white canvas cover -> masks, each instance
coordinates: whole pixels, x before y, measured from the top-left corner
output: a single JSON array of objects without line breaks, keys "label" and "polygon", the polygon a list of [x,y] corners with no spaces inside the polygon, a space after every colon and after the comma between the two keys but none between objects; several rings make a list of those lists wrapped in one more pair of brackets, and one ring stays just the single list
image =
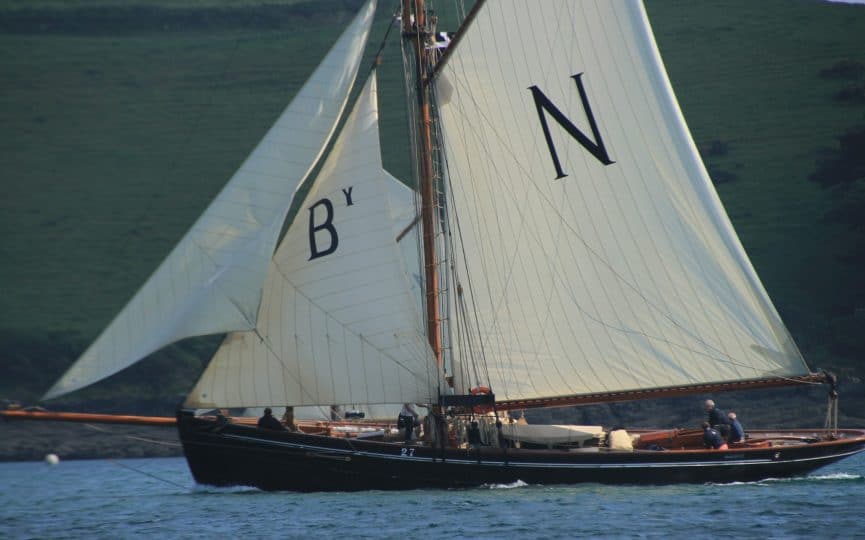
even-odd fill
[{"label": "white canvas cover", "polygon": [[603,436],[603,426],[554,425],[520,424],[502,424],[502,434],[506,439],[537,444],[547,445],[578,444],[582,445],[585,441]]},{"label": "white canvas cover", "polygon": [[277,121],[227,184],[161,265],[98,338],[47,393],[45,399],[69,393],[118,372],[164,346],[186,337],[254,328],[261,298],[261,288],[279,234],[297,188],[318,160],[332,135],[354,82],[373,18],[376,0],[369,0]]},{"label": "white canvas cover", "polygon": [[230,333],[187,399],[187,407],[247,407],[269,405],[295,405],[426,403],[437,401],[440,378],[419,320],[394,234],[395,225],[388,195],[392,178],[382,170],[378,134],[375,76],[365,87],[306,198],[303,208],[289,229],[270,265],[256,330]]},{"label": "white canvas cover", "polygon": [[639,1],[501,0],[484,4],[439,72],[436,89],[451,185],[449,215],[455,220],[450,229],[460,234],[458,273],[475,314],[484,351],[480,380],[465,384],[490,386],[498,400],[520,400],[806,374],[807,367],[769,299],[734,232],[691,139],[662,64],[643,6]]}]

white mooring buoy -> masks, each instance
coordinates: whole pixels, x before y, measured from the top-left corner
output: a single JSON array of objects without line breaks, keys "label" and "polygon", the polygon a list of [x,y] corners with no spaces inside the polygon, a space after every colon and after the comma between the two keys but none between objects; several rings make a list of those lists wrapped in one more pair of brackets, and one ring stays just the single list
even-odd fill
[{"label": "white mooring buoy", "polygon": [[47,465],[51,466],[55,466],[59,463],[60,459],[57,455],[53,453],[50,453],[45,455],[44,460]]}]

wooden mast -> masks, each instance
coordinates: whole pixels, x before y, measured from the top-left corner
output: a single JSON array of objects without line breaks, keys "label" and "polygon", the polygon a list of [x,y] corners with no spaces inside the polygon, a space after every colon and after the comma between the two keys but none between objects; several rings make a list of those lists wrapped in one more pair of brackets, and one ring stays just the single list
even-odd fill
[{"label": "wooden mast", "polygon": [[[442,337],[440,321],[438,277],[437,273],[435,243],[435,197],[432,158],[431,115],[430,111],[428,79],[430,74],[428,51],[426,47],[427,25],[424,0],[403,0],[403,29],[404,35],[413,37],[415,46],[416,86],[418,112],[419,148],[419,165],[421,204],[421,218],[423,230],[423,246],[426,300],[427,336],[438,366],[442,368]],[[411,4],[414,4],[414,23],[411,17]]]}]

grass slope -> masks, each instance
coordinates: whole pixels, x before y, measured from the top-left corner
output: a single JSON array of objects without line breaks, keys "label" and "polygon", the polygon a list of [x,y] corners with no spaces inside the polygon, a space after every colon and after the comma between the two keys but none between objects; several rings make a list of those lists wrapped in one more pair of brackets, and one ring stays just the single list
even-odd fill
[{"label": "grass slope", "polygon": [[[855,241],[847,228],[822,219],[835,203],[830,194],[808,179],[825,149],[838,148],[838,138],[849,129],[865,124],[865,106],[844,104],[833,97],[847,82],[820,77],[820,72],[844,60],[865,64],[862,34],[865,23],[865,7],[801,0],[749,2],[650,2],[648,6],[660,48],[685,115],[710,171],[732,174],[736,180],[718,185],[719,194],[757,271],[812,367],[849,367],[860,375],[865,374],[857,356],[865,351],[859,338],[865,327],[865,319],[855,313],[865,307],[865,289],[861,268],[841,262]],[[712,141],[720,141],[728,147],[725,155],[711,155]]]}]

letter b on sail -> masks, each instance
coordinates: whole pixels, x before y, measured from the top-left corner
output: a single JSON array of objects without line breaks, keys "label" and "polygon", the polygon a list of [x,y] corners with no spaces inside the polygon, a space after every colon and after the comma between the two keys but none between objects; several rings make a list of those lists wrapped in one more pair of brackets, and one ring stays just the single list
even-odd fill
[{"label": "letter b on sail", "polygon": [[[318,201],[309,208],[309,227],[310,261],[317,258],[331,254],[338,248],[338,235],[336,230],[332,223],[334,215],[333,205],[329,199],[325,198]],[[327,233],[329,236],[329,243],[327,248],[320,250],[317,241],[323,238],[320,233]],[[316,209],[321,206],[324,208],[324,212],[325,216],[323,222],[316,224],[317,216]]]},{"label": "letter b on sail", "polygon": [[572,76],[577,86],[583,107],[595,140],[591,140],[576,127],[547,97],[537,86],[528,87],[532,93],[540,121],[557,175],[556,180],[567,176],[562,169],[544,112],[550,114],[552,118],[597,159],[604,165],[615,163],[610,158],[596,123],[585,89],[581,80],[582,72]]}]

